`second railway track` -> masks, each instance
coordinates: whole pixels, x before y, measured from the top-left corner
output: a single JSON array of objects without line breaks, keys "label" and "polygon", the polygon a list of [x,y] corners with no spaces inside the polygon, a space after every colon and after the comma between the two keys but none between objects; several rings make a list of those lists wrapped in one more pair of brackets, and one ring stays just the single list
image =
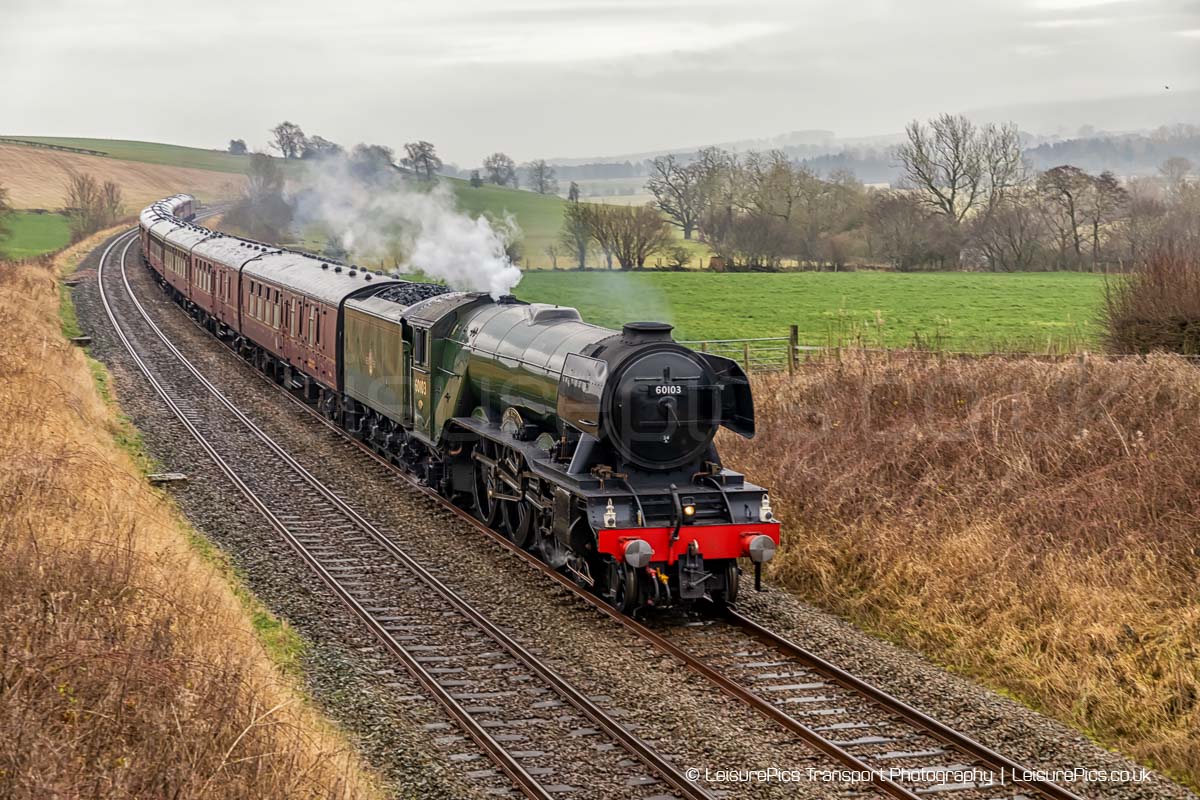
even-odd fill
[{"label": "second railway track", "polygon": [[[461,510],[443,503],[447,508],[610,617],[842,767],[868,777],[863,781],[882,794],[898,798],[949,797],[959,800],[1046,798],[1069,800],[1077,796],[1052,783],[1025,777],[1021,766],[815,656],[736,612],[719,618],[656,630],[617,612]],[[484,659],[474,671],[486,673],[487,659],[498,673],[519,665],[562,699],[537,703],[545,709],[564,701],[642,763],[646,774],[630,782],[646,789],[639,794],[627,786],[622,796],[709,796],[678,769],[546,668],[538,670],[536,657],[485,619],[474,618],[467,604],[404,553],[327,488],[318,518],[328,523],[313,525],[309,514],[286,516],[259,508],[302,557],[383,642],[424,685],[527,796],[542,797],[547,785],[558,792],[578,787],[540,783],[501,742],[488,741],[487,726],[473,728],[472,715],[503,713],[503,698],[520,697],[507,687],[473,683],[470,691],[449,691],[461,685],[453,678],[439,681],[435,675],[453,674],[458,667],[422,666],[435,663],[476,636],[494,644],[475,654]],[[123,273],[127,243],[119,260],[123,289],[157,342],[252,433],[252,447],[266,447],[304,487],[315,488],[321,484],[275,444],[198,372],[156,327],[137,300]],[[386,600],[369,598],[380,576],[398,563],[418,578],[419,592],[387,589]],[[346,439],[431,499],[443,502],[439,496],[350,437]],[[552,747],[584,730],[577,718],[549,739]],[[190,430],[195,426],[197,414],[184,403],[175,412]],[[144,364],[124,335],[105,298],[105,308],[134,359]],[[332,429],[346,435],[290,393],[277,389]],[[947,775],[969,773],[996,778],[954,782]],[[161,396],[171,402],[147,367],[142,367]],[[435,628],[447,637],[434,644],[426,639]],[[401,645],[418,641],[418,657]],[[538,750],[520,749],[526,762]],[[325,529],[337,533],[332,539],[319,538]],[[102,294],[107,251],[101,261]],[[518,704],[516,709],[529,714],[529,704]],[[441,598],[437,607],[428,602],[430,595]],[[220,465],[222,456],[205,447]],[[202,431],[192,433],[204,445]]]}]

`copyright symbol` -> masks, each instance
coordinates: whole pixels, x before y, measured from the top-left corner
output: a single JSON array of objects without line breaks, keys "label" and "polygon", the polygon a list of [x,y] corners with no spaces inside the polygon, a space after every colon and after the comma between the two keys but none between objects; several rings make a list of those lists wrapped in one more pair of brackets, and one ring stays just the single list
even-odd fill
[{"label": "copyright symbol", "polygon": [[696,768],[688,768],[685,772],[685,776],[687,780],[692,782],[697,781],[700,775],[700,771]]}]

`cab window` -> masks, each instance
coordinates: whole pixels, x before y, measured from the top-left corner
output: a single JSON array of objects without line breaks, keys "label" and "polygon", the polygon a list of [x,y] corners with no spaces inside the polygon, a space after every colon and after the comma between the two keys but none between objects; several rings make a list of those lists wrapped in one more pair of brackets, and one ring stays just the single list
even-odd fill
[{"label": "cab window", "polygon": [[420,328],[414,328],[413,335],[413,360],[415,365],[424,366],[427,364],[427,330]]}]

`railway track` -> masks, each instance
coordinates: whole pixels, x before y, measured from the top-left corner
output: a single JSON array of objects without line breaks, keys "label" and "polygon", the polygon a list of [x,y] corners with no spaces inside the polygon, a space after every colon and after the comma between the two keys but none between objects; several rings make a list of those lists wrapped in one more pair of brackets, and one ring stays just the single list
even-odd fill
[{"label": "railway track", "polygon": [[[715,618],[673,625],[657,630],[617,612],[564,575],[552,569],[419,482],[365,444],[350,437],[301,400],[260,374],[260,378],[423,495],[430,498],[524,560],[527,565],[561,584],[603,614],[710,681],[724,693],[742,701],[880,793],[897,798],[947,797],[956,800],[1032,800],[1036,798],[1078,800],[1077,796],[1050,782],[1041,780],[1011,760],[831,664],[734,611]],[[676,771],[684,786],[667,781],[680,795],[693,786]],[[964,774],[972,776],[967,780],[955,779]]]},{"label": "railway track", "polygon": [[[134,294],[124,268],[135,237],[128,233],[111,242],[101,256],[98,279],[101,302],[118,338],[157,394],[227,478],[312,571],[371,632],[382,646],[445,710],[523,796],[545,800],[559,795],[710,799],[710,795],[598,705],[408,555],[388,536],[308,471],[226,397],[166,338]],[[110,295],[110,256],[119,249],[113,282],[123,293]],[[242,430],[235,449],[222,448],[235,426]],[[494,770],[475,770],[467,776],[485,781],[496,777]],[[579,767],[574,775],[564,770],[564,753],[575,749],[570,763]],[[605,787],[615,776],[619,776],[620,786]],[[470,752],[453,755],[468,760]]]},{"label": "railway track", "polygon": [[912,799],[933,795],[961,800],[1029,799],[1078,800],[1077,796],[1053,783],[1035,778],[1026,768],[832,664],[732,609],[718,617],[671,628],[663,644],[706,674],[727,693],[744,697],[762,712],[850,770],[874,772],[877,789],[892,797]]}]

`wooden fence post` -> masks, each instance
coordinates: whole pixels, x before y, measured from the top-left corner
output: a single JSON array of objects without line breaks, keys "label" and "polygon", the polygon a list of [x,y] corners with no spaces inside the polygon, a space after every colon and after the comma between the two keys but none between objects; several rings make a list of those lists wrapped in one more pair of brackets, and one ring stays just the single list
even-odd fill
[{"label": "wooden fence post", "polygon": [[745,371],[748,376],[751,372],[750,353],[749,342],[743,342]]},{"label": "wooden fence post", "polygon": [[796,370],[797,363],[798,341],[798,325],[792,324],[789,329],[788,350],[787,349],[789,375],[794,375]]}]

